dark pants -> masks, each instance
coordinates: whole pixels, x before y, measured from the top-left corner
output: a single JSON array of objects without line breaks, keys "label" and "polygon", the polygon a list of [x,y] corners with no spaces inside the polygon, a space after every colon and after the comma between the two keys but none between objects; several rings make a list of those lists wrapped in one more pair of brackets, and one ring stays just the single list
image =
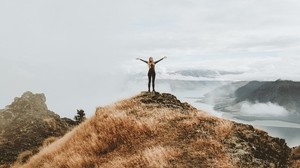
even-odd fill
[{"label": "dark pants", "polygon": [[151,79],[152,81],[152,88],[154,92],[155,90],[155,79],[156,73],[154,72],[148,72],[148,90],[150,93],[150,89]]}]

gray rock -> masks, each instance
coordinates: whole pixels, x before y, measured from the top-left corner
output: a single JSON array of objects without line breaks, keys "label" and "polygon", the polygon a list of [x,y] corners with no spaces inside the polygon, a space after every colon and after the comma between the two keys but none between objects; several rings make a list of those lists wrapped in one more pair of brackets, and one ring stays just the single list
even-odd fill
[{"label": "gray rock", "polygon": [[60,116],[49,110],[46,104],[46,98],[44,94],[34,94],[31,92],[26,92],[20,97],[16,97],[13,102],[4,109],[0,110],[0,165],[12,163],[15,161],[20,153],[26,151],[32,151],[32,153],[36,153],[41,145],[42,145],[43,141],[49,137],[58,137],[63,135],[72,128],[71,121],[67,122],[66,119],[61,119]]}]

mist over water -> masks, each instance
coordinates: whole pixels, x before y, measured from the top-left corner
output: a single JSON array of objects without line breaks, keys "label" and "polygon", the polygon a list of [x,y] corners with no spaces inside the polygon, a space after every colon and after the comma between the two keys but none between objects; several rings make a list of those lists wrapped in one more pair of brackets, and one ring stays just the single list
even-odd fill
[{"label": "mist over water", "polygon": [[270,102],[266,103],[257,103],[243,102],[241,106],[240,113],[242,113],[244,115],[256,116],[261,117],[286,117],[290,114],[292,113],[283,107],[276,104],[274,104]]}]

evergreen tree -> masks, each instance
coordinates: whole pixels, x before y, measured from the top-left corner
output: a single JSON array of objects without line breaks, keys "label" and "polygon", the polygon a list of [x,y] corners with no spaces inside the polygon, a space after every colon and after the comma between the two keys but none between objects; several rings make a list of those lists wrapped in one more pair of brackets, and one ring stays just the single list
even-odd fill
[{"label": "evergreen tree", "polygon": [[85,110],[79,109],[81,110],[77,110],[77,114],[74,118],[76,123],[79,124],[85,120],[86,118],[84,111]]}]

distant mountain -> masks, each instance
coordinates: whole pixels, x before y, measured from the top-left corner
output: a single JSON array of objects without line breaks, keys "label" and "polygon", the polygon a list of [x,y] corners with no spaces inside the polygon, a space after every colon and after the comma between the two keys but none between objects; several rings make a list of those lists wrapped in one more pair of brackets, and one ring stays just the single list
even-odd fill
[{"label": "distant mountain", "polygon": [[201,81],[183,80],[177,80],[163,79],[159,79],[158,78],[157,83],[167,83],[172,91],[176,91],[181,90],[181,91],[192,90],[196,90],[210,88],[215,88],[219,86],[226,84],[224,83],[228,83],[230,82],[222,81]]},{"label": "distant mountain", "polygon": [[42,145],[44,140],[50,137],[58,137],[63,135],[73,127],[72,123],[70,119],[62,119],[56,114],[48,109],[46,103],[45,105],[46,99],[44,94],[34,94],[30,92],[25,92],[22,96],[14,99],[14,102],[9,105],[4,109],[0,110],[0,166],[4,164],[8,164],[14,162],[17,158],[19,154],[26,151],[33,154],[38,152],[38,148]]},{"label": "distant mountain", "polygon": [[170,73],[171,74],[179,74],[183,76],[198,77],[215,78],[222,75],[234,74],[235,75],[244,73],[242,72],[238,72],[224,71],[212,70],[198,69],[192,70],[192,69],[190,70],[181,70]]},{"label": "distant mountain", "polygon": [[[168,71],[164,72],[158,71],[156,72],[161,76],[163,76],[163,79],[169,79],[184,80],[191,79],[198,80],[196,79],[203,80],[213,80],[218,79],[218,77],[225,75],[237,75],[242,74],[245,72],[237,71],[225,71],[219,70],[199,69],[181,69],[183,70]],[[146,78],[147,70],[143,71],[145,72],[139,72],[133,73],[130,75],[130,79],[134,79]]]},{"label": "distant mountain", "polygon": [[239,81],[241,82],[234,82],[226,83],[223,85],[214,89],[211,91],[205,94],[204,97],[200,102],[211,104],[218,104],[223,102],[224,100],[229,101],[235,100],[236,96],[235,95],[236,90],[241,87],[247,84],[249,82],[243,81]]},{"label": "distant mountain", "polygon": [[244,101],[248,101],[253,103],[257,102],[261,103],[265,103],[269,102],[277,104],[284,107],[290,111],[296,111],[300,112],[300,82],[278,80],[274,82],[260,82],[256,81],[250,82],[246,85],[241,87],[235,91],[236,99],[235,98],[236,103],[238,103]]},{"label": "distant mountain", "polygon": [[224,85],[213,90],[206,94],[203,99],[199,100],[200,102],[209,103],[213,105],[215,110],[227,112],[239,112],[243,102],[260,103],[269,103],[277,104],[284,107],[288,110],[292,112],[300,112],[300,82],[289,81],[283,80],[279,80],[275,81],[260,81],[240,82],[236,82]]}]

